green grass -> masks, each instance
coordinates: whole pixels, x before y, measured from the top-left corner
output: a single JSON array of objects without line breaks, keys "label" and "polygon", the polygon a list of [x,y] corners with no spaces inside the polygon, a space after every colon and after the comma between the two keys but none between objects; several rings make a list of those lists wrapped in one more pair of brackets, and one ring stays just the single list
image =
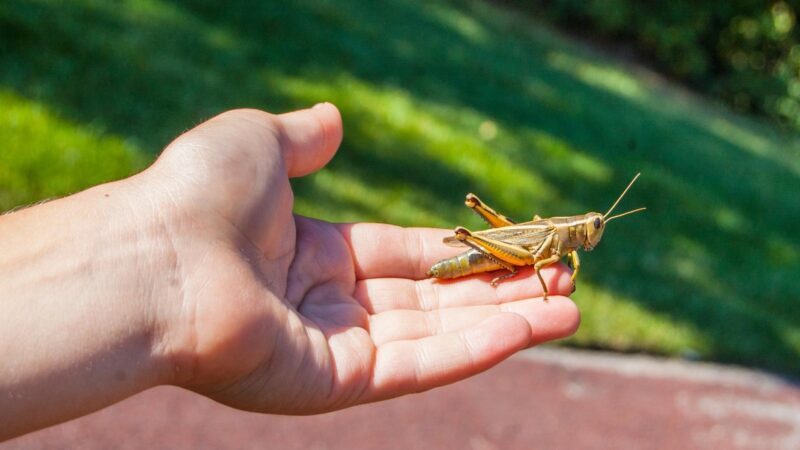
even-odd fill
[{"label": "green grass", "polygon": [[800,142],[764,124],[737,116],[644,74],[591,52],[539,24],[482,2],[338,1],[259,2],[74,1],[70,2],[5,0],[0,11],[0,210],[69,192],[141,169],[176,134],[223,109],[246,106],[282,111],[328,99],[342,108],[346,129],[344,145],[330,166],[320,173],[296,182],[298,212],[330,220],[375,220],[407,225],[482,227],[482,223],[463,206],[463,194],[473,191],[501,212],[519,219],[605,210],[636,171],[644,175],[625,200],[623,209],[646,205],[648,212],[613,223],[597,251],[584,255],[582,279],[575,297],[583,312],[583,325],[569,345],[670,354],[698,354],[704,358],[800,374],[800,288],[794,281],[800,270],[800,243],[796,229],[800,219]]}]

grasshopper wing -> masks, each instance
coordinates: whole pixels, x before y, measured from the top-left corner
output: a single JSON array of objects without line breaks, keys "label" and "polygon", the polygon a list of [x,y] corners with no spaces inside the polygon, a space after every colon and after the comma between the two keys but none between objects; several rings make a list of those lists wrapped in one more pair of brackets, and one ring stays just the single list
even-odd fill
[{"label": "grasshopper wing", "polygon": [[[555,232],[555,227],[547,223],[532,223],[528,223],[518,224],[497,228],[474,232],[473,234],[487,239],[495,240],[528,248],[538,248],[545,239],[551,234]],[[444,238],[443,242],[447,245],[453,247],[462,247],[467,245],[452,236]]]},{"label": "grasshopper wing", "polygon": [[547,237],[556,231],[556,227],[548,223],[524,223],[504,227],[491,229],[475,232],[474,235],[479,236],[483,238],[500,241],[530,249],[535,249],[539,247]]}]

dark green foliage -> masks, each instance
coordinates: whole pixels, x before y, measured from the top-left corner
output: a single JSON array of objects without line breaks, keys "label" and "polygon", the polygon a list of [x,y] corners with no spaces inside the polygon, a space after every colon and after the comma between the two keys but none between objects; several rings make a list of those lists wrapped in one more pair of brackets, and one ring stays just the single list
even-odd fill
[{"label": "dark green foliage", "polygon": [[697,87],[719,96],[738,110],[762,113],[790,126],[800,128],[800,31],[796,23],[800,1],[764,1],[760,0],[704,1],[682,0],[659,1],[616,0],[509,0],[535,15],[546,17],[570,29],[586,31],[617,41],[632,42],[664,71]]}]

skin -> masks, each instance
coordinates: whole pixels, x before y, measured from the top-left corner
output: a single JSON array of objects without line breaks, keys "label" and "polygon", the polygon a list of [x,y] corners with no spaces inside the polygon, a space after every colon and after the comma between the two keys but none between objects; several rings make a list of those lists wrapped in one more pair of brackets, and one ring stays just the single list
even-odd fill
[{"label": "skin", "polygon": [[541,302],[541,286],[530,271],[493,289],[488,283],[492,274],[448,282],[423,279],[431,263],[459,252],[440,243],[451,231],[364,223],[332,224],[292,214],[293,198],[289,179],[317,171],[332,158],[342,139],[341,117],[334,105],[324,104],[279,116],[251,109],[226,112],[185,133],[169,145],[153,165],[138,175],[0,217],[0,441],[92,412],[156,385],[178,385],[236,408],[266,413],[313,414],[426,390],[478,374],[525,347],[572,334],[580,323],[577,308],[567,297],[571,289],[568,269],[558,264],[542,269],[552,292],[548,303]]}]

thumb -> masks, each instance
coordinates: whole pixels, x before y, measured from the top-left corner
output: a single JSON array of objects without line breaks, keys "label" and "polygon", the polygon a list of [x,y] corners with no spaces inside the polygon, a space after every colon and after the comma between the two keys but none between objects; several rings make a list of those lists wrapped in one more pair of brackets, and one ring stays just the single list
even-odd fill
[{"label": "thumb", "polygon": [[333,156],[341,143],[343,135],[341,115],[336,107],[329,103],[320,103],[309,109],[290,112],[277,116],[281,126],[281,149],[289,177],[299,177],[315,172],[327,164]]}]

